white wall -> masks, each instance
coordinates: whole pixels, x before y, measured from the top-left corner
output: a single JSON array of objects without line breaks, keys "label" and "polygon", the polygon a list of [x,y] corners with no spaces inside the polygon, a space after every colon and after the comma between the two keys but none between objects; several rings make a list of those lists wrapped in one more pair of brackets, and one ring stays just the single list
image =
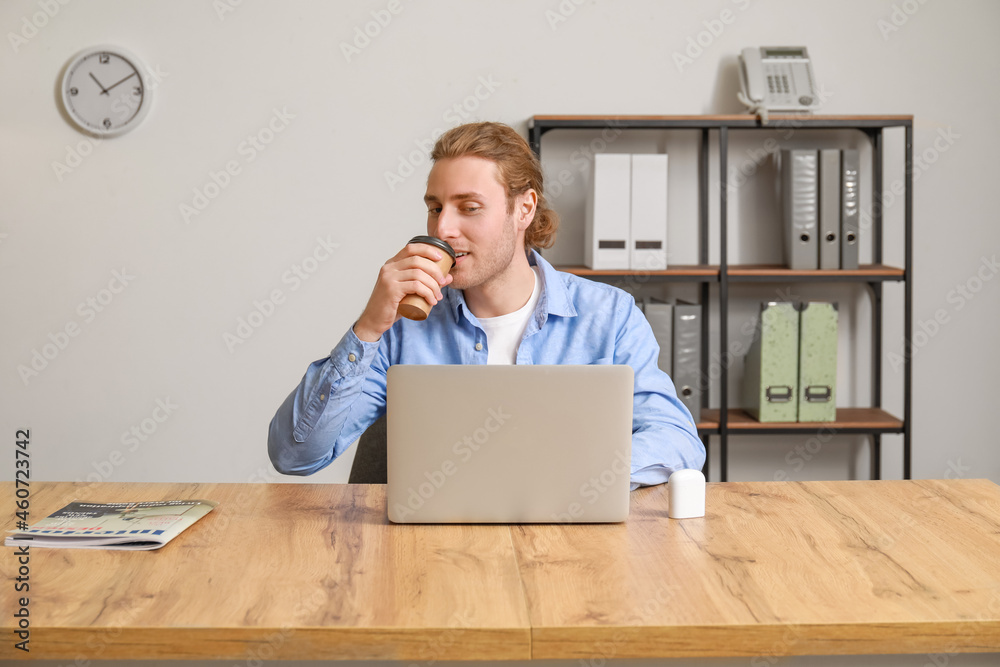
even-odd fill
[{"label": "white wall", "polygon": [[[704,2],[478,2],[402,0],[398,14],[350,61],[341,50],[390,2],[71,1],[49,18],[38,0],[0,3],[5,44],[0,45],[0,270],[2,430],[31,429],[33,478],[68,481],[94,475],[118,481],[286,481],[271,470],[265,451],[266,424],[310,361],[325,356],[362,309],[379,264],[425,225],[421,200],[426,164],[391,188],[385,177],[411,158],[422,163],[429,138],[466,117],[501,120],[523,130],[532,114],[685,114],[735,112],[735,55],[746,44],[808,44],[832,114],[914,113],[915,152],[929,159],[915,183],[915,330],[938,315],[948,320],[918,346],[914,376],[914,475],[925,477],[976,476],[1000,480],[1000,454],[993,443],[1000,284],[992,264],[1000,239],[991,197],[997,174],[997,40],[1000,6],[993,2],[806,2],[751,0]],[[76,51],[97,43],[122,44],[160,74],[152,111],[141,127],[125,136],[93,144],[63,120],[55,100],[60,70]],[[830,443],[799,471],[785,460],[802,439],[735,441],[730,470],[732,479],[771,479],[778,469],[796,478],[867,476],[867,450],[852,439]],[[693,140],[688,134],[628,137],[610,150],[670,150],[674,261],[694,262]],[[847,303],[841,355],[842,400],[868,401],[867,298],[859,288],[802,288],[805,296],[831,296]],[[732,203],[730,231],[737,243],[729,261],[767,261],[758,228],[769,229],[759,173]],[[223,337],[276,289],[285,298],[248,339],[230,350]],[[230,160],[241,169],[203,211],[186,221],[180,213]],[[555,201],[566,217],[566,253],[581,214],[584,174],[575,172],[575,185]],[[19,374],[56,334],[75,322],[81,331],[26,381]],[[885,353],[901,350],[901,288],[889,285]],[[78,305],[101,294],[117,270],[135,277],[93,318]],[[888,208],[886,259],[901,265],[900,204]],[[340,246],[302,282],[289,272],[313,256],[320,238]],[[544,155],[554,157],[588,143],[592,136],[547,134]],[[886,359],[886,405],[901,412],[900,371]],[[244,142],[273,123],[282,130],[252,160]],[[885,475],[901,476],[899,438],[886,438]],[[774,286],[738,291],[749,299],[733,317],[749,317],[755,299],[771,297]],[[350,461],[345,459],[307,481],[345,481]],[[763,134],[733,139],[733,162],[763,142]],[[159,399],[177,405],[163,423],[150,422]],[[708,45],[688,64],[674,62],[697,39]],[[151,435],[125,445],[122,434],[144,422]],[[887,137],[887,156],[899,155],[901,136]],[[900,177],[901,165],[887,162],[887,184]],[[13,465],[4,464],[1,478],[13,479]],[[549,176],[562,167],[546,161]]]}]

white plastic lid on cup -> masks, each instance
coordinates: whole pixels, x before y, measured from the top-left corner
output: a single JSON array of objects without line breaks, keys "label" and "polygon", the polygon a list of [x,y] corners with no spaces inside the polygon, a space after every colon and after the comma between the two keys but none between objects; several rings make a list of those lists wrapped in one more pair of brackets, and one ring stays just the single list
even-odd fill
[{"label": "white plastic lid on cup", "polygon": [[669,502],[668,514],[670,518],[679,519],[703,517],[705,513],[706,480],[704,475],[700,470],[690,469],[681,469],[671,474],[668,480]]}]

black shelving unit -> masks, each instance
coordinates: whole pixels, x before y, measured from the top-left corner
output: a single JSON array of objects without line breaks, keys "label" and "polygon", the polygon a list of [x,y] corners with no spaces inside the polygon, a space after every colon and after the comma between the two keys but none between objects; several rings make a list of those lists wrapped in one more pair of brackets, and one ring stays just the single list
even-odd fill
[{"label": "black shelving unit", "polygon": [[[709,391],[702,393],[702,418],[697,427],[708,451],[711,437],[720,438],[720,480],[728,480],[728,437],[732,434],[808,434],[824,428],[843,434],[865,434],[871,437],[871,479],[881,479],[881,435],[900,433],[903,437],[903,478],[911,479],[912,295],[912,116],[812,116],[772,115],[768,124],[762,124],[756,116],[744,115],[690,116],[533,116],[529,121],[529,143],[541,158],[541,138],[547,132],[562,129],[674,130],[683,129],[701,131],[699,162],[699,264],[641,273],[644,280],[700,282],[700,301],[707,310],[711,283],[718,283],[720,351],[728,340],[729,283],[761,283],[858,282],[866,284],[873,298],[872,367],[872,407],[838,409],[836,422],[821,423],[762,424],[728,405],[728,371],[720,374],[720,408],[708,408]],[[851,129],[863,132],[872,145],[872,263],[855,270],[792,270],[778,266],[736,265],[728,264],[727,226],[728,182],[727,166],[729,131],[779,130],[790,129]],[[884,266],[882,210],[884,131],[888,128],[905,128],[904,268]],[[883,289],[884,282],[903,282],[904,291],[904,341],[903,416],[900,420],[882,409],[882,371]],[[709,265],[709,181],[710,135],[717,133],[719,161],[720,221],[720,265]],[[636,275],[628,271],[595,271],[582,267],[558,267],[599,281]],[[710,355],[708,317],[704,317],[702,333],[702,374],[708,379]]]}]

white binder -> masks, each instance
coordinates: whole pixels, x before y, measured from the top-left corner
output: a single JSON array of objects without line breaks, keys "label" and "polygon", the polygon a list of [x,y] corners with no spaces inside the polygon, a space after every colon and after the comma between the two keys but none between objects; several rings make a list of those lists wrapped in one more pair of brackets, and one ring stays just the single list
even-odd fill
[{"label": "white binder", "polygon": [[631,246],[630,269],[634,271],[651,271],[667,269],[667,176],[668,156],[664,154],[633,154],[631,168]]},{"label": "white binder", "polygon": [[630,267],[631,159],[630,154],[595,154],[593,163],[592,180],[588,193],[586,212],[584,262],[587,267],[602,270],[626,270]]}]

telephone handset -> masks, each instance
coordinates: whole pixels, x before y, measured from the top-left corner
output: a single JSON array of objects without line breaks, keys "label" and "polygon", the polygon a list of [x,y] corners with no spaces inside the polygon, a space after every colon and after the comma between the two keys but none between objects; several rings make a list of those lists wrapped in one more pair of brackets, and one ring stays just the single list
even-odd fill
[{"label": "telephone handset", "polygon": [[763,122],[767,122],[767,112],[810,112],[819,107],[819,99],[809,56],[806,47],[749,47],[742,50],[739,69],[741,90],[737,95],[740,102],[749,107],[751,113],[761,114]]}]

